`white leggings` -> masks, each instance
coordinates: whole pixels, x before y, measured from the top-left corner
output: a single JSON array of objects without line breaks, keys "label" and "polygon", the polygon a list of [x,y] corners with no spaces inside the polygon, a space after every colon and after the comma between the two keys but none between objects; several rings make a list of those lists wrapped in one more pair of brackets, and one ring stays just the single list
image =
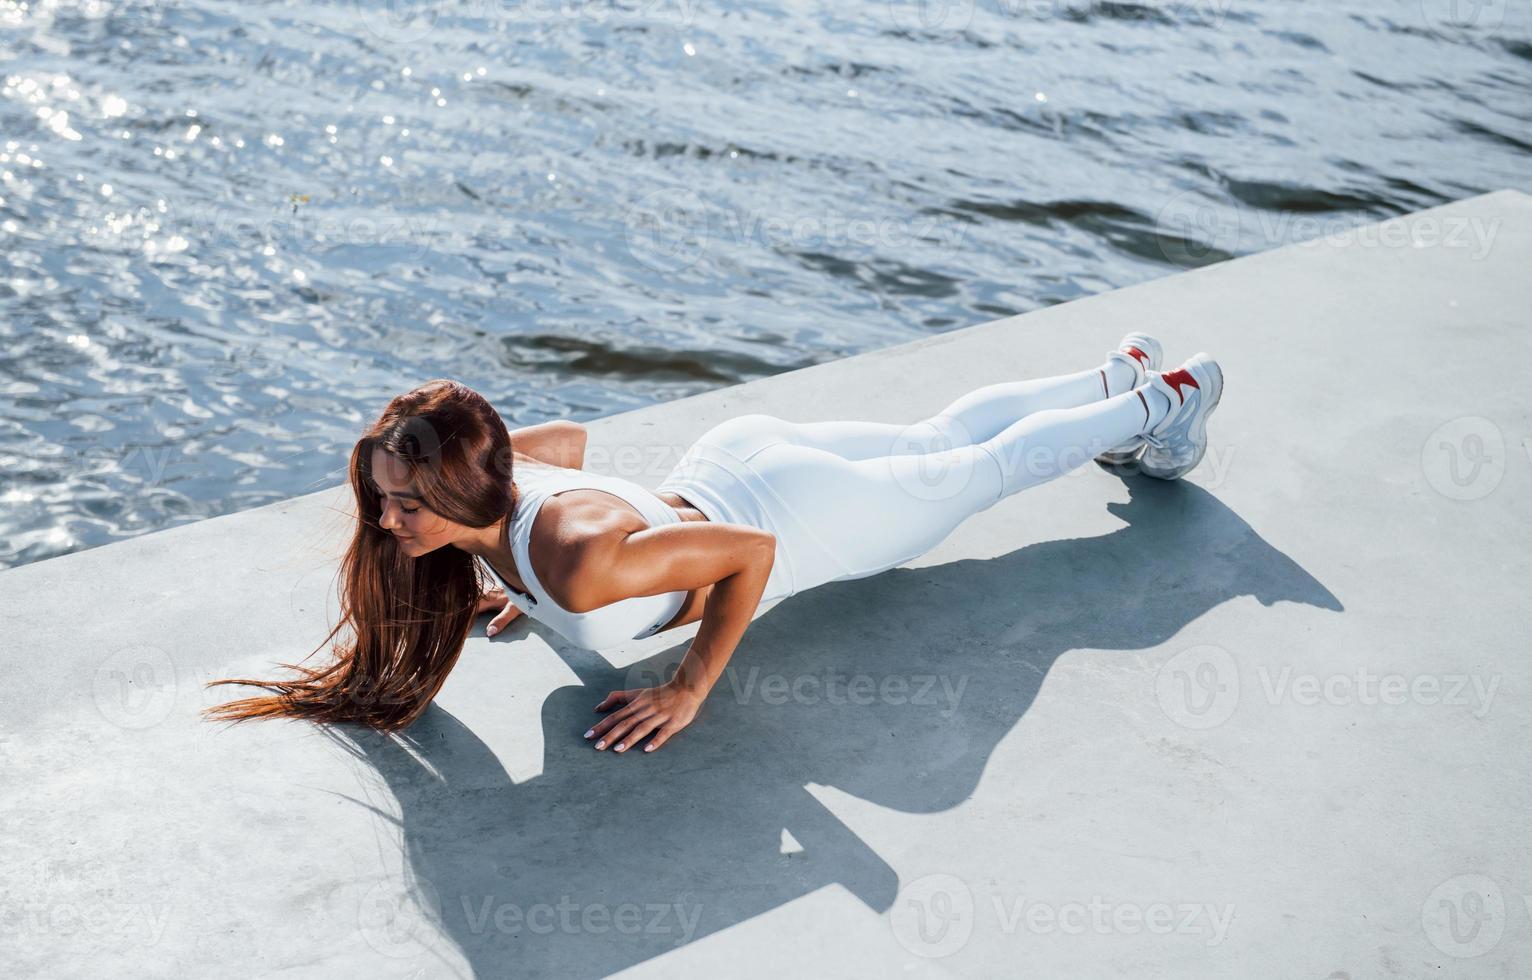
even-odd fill
[{"label": "white leggings", "polygon": [[763,602],[833,581],[870,576],[929,552],[967,518],[1011,494],[1062,475],[1143,433],[1148,419],[1146,404],[1135,390],[1107,396],[1108,366],[1064,376],[993,384],[970,391],[933,416],[911,424],[848,420],[794,422],[761,413],[731,417],[702,435],[658,490],[672,490],[698,506],[711,519],[763,526],[778,536],[777,565]]}]

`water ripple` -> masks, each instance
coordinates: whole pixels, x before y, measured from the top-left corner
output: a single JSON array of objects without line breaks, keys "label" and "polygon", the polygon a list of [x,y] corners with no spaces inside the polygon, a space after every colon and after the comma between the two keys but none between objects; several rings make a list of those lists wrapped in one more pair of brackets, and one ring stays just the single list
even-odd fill
[{"label": "water ripple", "polygon": [[1071,299],[1499,187],[1530,188],[1532,39],[1524,8],[1417,0],[1325,4],[1042,0],[937,5],[901,0],[865,5],[621,5],[535,0],[518,4],[372,0],[0,0],[0,565],[14,565],[292,496],[338,482],[354,435],[390,396],[433,376],[454,376],[486,393],[512,424],[607,415]]}]

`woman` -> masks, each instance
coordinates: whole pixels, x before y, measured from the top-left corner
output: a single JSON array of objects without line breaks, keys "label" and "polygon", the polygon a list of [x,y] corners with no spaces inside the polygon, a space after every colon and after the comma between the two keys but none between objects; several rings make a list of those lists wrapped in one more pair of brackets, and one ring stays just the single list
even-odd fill
[{"label": "woman", "polygon": [[206,709],[214,717],[235,719],[284,715],[397,730],[415,721],[442,687],[479,613],[496,610],[489,635],[523,612],[579,645],[599,649],[702,620],[674,678],[656,687],[611,692],[596,708],[610,713],[585,735],[620,753],[648,736],[650,752],[690,723],[760,605],[827,582],[868,576],[910,561],[940,543],[963,520],[1017,491],[1065,474],[1093,457],[1108,467],[1136,467],[1151,476],[1173,480],[1197,465],[1206,449],[1206,420],[1222,396],[1222,371],[1212,357],[1199,353],[1174,372],[1159,373],[1161,345],[1147,334],[1133,333],[1097,367],[1067,376],[985,385],[914,425],[858,421],[792,422],[761,414],[736,416],[705,432],[653,493],[624,478],[584,472],[585,430],[575,422],[553,422],[509,432],[486,399],[463,385],[439,378],[394,399],[352,450],[349,474],[360,517],[341,566],[341,620],[320,646],[348,625],[354,635],[326,668],[285,665],[303,674],[290,682],[229,679],[211,682],[260,685],[278,691]]}]

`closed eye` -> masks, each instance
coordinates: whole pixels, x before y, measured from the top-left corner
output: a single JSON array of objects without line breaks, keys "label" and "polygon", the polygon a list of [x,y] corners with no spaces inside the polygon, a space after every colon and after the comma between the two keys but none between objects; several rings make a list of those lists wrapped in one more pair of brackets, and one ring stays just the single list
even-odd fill
[{"label": "closed eye", "polygon": [[[407,514],[413,514],[418,512],[422,508],[418,507],[412,509],[401,506],[401,510]],[[380,492],[376,494],[380,502],[385,502],[386,504],[387,495]]]}]

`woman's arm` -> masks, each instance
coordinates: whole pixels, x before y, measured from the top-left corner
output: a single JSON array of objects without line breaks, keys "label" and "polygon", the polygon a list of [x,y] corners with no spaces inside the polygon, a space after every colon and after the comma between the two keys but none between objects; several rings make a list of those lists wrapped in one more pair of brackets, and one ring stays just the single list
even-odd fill
[{"label": "woman's arm", "polygon": [[[571,469],[582,469],[588,434],[584,426],[574,421],[558,419],[509,431],[513,453]],[[476,615],[492,610],[497,613],[486,628],[486,635],[493,636],[521,614],[521,610],[513,605],[501,588],[491,588],[480,597]]]},{"label": "woman's arm", "polygon": [[582,470],[588,437],[588,432],[582,424],[571,420],[557,419],[542,423],[510,430],[509,434],[514,452],[557,466]]},{"label": "woman's arm", "polygon": [[688,724],[719,677],[756,612],[774,564],[776,539],[771,533],[746,525],[710,522],[680,522],[632,533],[595,535],[582,544],[575,559],[575,572],[560,581],[578,583],[573,594],[552,597],[571,612],[587,611],[624,598],[711,587],[699,628],[673,679],[656,688],[613,691],[596,709],[622,706],[591,729],[587,737],[598,736],[597,749],[615,740],[618,752],[658,729],[645,751],[651,751]]}]

